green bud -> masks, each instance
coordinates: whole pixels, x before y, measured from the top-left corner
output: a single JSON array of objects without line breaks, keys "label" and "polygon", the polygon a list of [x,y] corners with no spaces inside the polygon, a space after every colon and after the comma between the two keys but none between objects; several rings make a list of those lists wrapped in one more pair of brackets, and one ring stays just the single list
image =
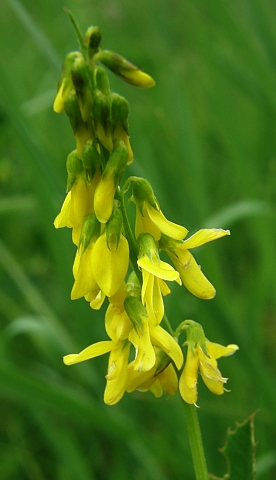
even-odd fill
[{"label": "green bud", "polygon": [[76,93],[73,89],[67,97],[65,101],[65,111],[70,121],[74,134],[75,134],[78,128],[78,127],[83,121],[80,110]]},{"label": "green bud", "polygon": [[87,65],[83,57],[78,57],[73,64],[71,72],[73,84],[74,84],[79,106],[83,121],[86,122],[90,118],[92,107],[92,102],[93,102],[88,73],[87,69]]},{"label": "green bud", "polygon": [[143,214],[143,203],[145,202],[150,205],[157,210],[158,208],[158,203],[153,191],[151,184],[145,179],[136,177],[135,178],[132,182],[132,193],[133,191],[132,199],[139,209],[142,214]]},{"label": "green bud", "polygon": [[82,160],[84,168],[86,173],[86,177],[88,181],[91,181],[96,173],[100,168],[101,164],[101,158],[97,150],[94,146],[92,142],[92,140],[89,140],[84,147],[82,153]]},{"label": "green bud", "polygon": [[112,252],[116,251],[118,247],[123,226],[123,219],[121,210],[118,208],[117,203],[119,203],[115,200],[112,214],[106,225],[106,242],[108,247]]},{"label": "green bud", "polygon": [[67,192],[70,191],[77,177],[81,175],[83,172],[83,166],[82,161],[78,158],[77,151],[75,150],[68,155],[66,163],[66,167],[68,175],[67,180]]},{"label": "green bud", "polygon": [[148,317],[147,311],[146,309],[142,304],[140,299],[135,296],[128,296],[128,294],[124,302],[124,307],[126,312],[128,316],[132,322],[136,330],[139,329],[142,333],[142,318],[144,317]]},{"label": "green bud", "polygon": [[118,125],[122,125],[126,133],[129,134],[129,126],[128,122],[129,110],[129,105],[126,99],[123,97],[115,93],[111,94],[111,106],[112,128],[112,134]]},{"label": "green bud", "polygon": [[142,87],[146,88],[153,87],[155,84],[154,80],[147,74],[142,71],[136,66],[117,53],[107,50],[103,50],[97,55],[97,59],[98,59],[109,69],[123,80],[128,83],[134,86]]},{"label": "green bud", "polygon": [[97,91],[94,98],[93,107],[93,116],[95,124],[96,133],[100,141],[105,148],[110,151],[113,149],[113,144],[111,134],[111,109],[110,98],[99,91]]},{"label": "green bud", "polygon": [[99,66],[95,69],[94,75],[95,77],[95,82],[98,89],[105,95],[110,95],[110,88],[109,79],[107,73],[105,69]]},{"label": "green bud", "polygon": [[71,91],[67,97],[65,103],[65,111],[69,119],[76,139],[77,149],[78,158],[82,158],[82,154],[83,148],[87,141],[94,138],[94,132],[93,127],[91,121],[85,122],[83,121],[81,113],[79,108],[78,101],[75,91]]},{"label": "green bud", "polygon": [[64,103],[66,98],[70,91],[73,87],[73,84],[71,75],[71,71],[74,63],[77,58],[82,58],[81,52],[71,52],[66,56],[63,64],[62,71],[58,84],[58,91],[54,103],[53,108],[56,113],[60,113],[60,112],[64,111]]},{"label": "green bud", "polygon": [[90,59],[100,50],[102,37],[101,34],[99,27],[95,26],[90,26],[87,30],[84,41],[85,45],[87,45],[88,49],[88,54]]},{"label": "green bud", "polygon": [[91,241],[95,240],[100,236],[101,230],[101,225],[96,216],[93,212],[92,214],[88,215],[85,219],[82,226],[80,237],[78,248],[82,247],[82,254],[86,250]]}]

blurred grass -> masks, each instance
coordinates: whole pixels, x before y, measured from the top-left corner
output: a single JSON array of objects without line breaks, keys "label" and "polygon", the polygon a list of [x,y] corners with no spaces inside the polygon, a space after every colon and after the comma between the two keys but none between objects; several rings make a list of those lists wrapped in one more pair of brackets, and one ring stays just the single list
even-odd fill
[{"label": "blurred grass", "polygon": [[[203,227],[231,227],[231,236],[197,250],[196,257],[217,290],[217,297],[211,302],[200,301],[176,286],[166,301],[167,312],[174,325],[188,317],[201,322],[209,339],[223,343],[239,343],[240,351],[230,359],[222,359],[220,364],[223,375],[229,378],[230,393],[216,398],[199,383],[199,414],[210,472],[221,476],[227,468],[218,448],[223,445],[227,427],[246,418],[257,409],[256,427],[258,480],[275,479],[276,469],[276,391],[275,387],[276,297],[275,253],[276,215],[276,35],[274,24],[276,5],[270,0],[237,0],[231,3],[220,0],[155,1],[99,0],[69,0],[65,5],[74,12],[83,30],[90,24],[98,24],[102,30],[104,46],[120,53],[142,67],[157,80],[154,90],[138,90],[110,75],[112,88],[129,99],[131,111],[130,124],[135,161],[129,169],[130,174],[143,175],[151,181],[166,216],[193,231]],[[178,397],[156,400],[149,394],[127,394],[118,406],[106,407],[102,399],[107,358],[101,358],[67,369],[62,363],[62,355],[76,351],[104,337],[103,312],[93,312],[85,301],[71,302],[69,296],[72,283],[71,267],[74,255],[69,231],[56,231],[52,223],[63,199],[66,181],[65,160],[74,143],[67,118],[53,114],[52,103],[63,57],[78,46],[61,1],[4,0],[1,5],[0,40],[0,190],[0,314],[1,318],[0,365],[1,425],[0,478],[4,480],[47,479],[67,480],[106,479],[194,479],[181,403]]]}]

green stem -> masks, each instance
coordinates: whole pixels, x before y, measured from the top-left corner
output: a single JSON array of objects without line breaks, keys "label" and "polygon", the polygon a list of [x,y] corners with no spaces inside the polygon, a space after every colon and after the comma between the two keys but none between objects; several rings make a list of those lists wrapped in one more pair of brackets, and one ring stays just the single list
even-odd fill
[{"label": "green stem", "polygon": [[137,251],[135,239],[130,225],[126,211],[124,195],[124,192],[123,192],[118,189],[117,188],[116,196],[119,197],[120,201],[121,209],[123,217],[125,233],[127,239],[129,244],[130,256],[130,261],[133,269],[141,285],[142,285],[142,276],[141,272],[138,267],[137,262]]},{"label": "green stem", "polygon": [[189,439],[193,462],[195,472],[196,476],[196,480],[209,480],[209,475],[208,475],[206,462],[199,423],[198,418],[197,412],[197,408],[193,405],[189,404],[184,401],[184,409],[185,413],[188,432]]}]

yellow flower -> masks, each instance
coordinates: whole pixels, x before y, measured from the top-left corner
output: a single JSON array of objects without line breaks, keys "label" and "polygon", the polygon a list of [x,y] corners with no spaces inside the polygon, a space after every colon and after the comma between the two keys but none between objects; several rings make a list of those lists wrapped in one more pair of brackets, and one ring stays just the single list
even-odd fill
[{"label": "yellow flower", "polygon": [[211,283],[207,279],[202,272],[200,267],[189,250],[189,249],[197,247],[206,243],[230,234],[229,230],[217,229],[202,229],[197,232],[188,239],[181,242],[176,242],[171,239],[163,237],[161,239],[160,245],[162,249],[166,250],[174,265],[180,274],[181,279],[186,288],[193,294],[198,297],[204,299],[210,299],[214,297],[217,292]]},{"label": "yellow flower", "polygon": [[150,234],[142,234],[139,238],[139,257],[137,262],[139,267],[142,271],[143,282],[142,287],[142,302],[146,307],[148,314],[153,325],[158,325],[162,320],[164,313],[163,297],[171,292],[164,280],[171,281],[176,281],[181,284],[179,273],[170,265],[160,260],[157,246],[153,238]]},{"label": "yellow flower", "polygon": [[117,248],[111,248],[107,246],[106,235],[104,232],[97,240],[94,246],[92,254],[91,267],[93,270],[94,277],[102,292],[107,296],[113,296],[120,287],[123,282],[127,272],[129,264],[129,247],[126,238],[122,235],[120,235],[120,239]]},{"label": "yellow flower", "polygon": [[167,332],[159,326],[154,327],[149,324],[149,331],[150,341],[154,347],[155,355],[155,361],[153,366],[148,370],[137,369],[136,359],[128,365],[128,377],[126,391],[131,392],[137,389],[141,391],[151,390],[153,394],[157,397],[161,396],[164,392],[174,396],[178,388],[178,379],[171,361],[173,361],[178,370],[182,367],[183,361],[183,356],[181,348],[173,337]]},{"label": "yellow flower", "polygon": [[108,367],[108,372],[106,377],[107,381],[104,396],[104,402],[109,405],[112,405],[118,402],[123,396],[125,392],[128,371],[127,369],[130,346],[129,341],[121,341],[117,343],[110,341],[102,341],[89,346],[78,354],[73,354],[65,356],[63,360],[66,365],[71,365],[88,360],[106,353],[110,352]]},{"label": "yellow flower", "polygon": [[162,233],[173,239],[180,240],[184,238],[187,235],[188,231],[185,227],[178,225],[166,219],[162,212],[149,182],[142,178],[133,177],[133,193],[132,200],[136,205],[136,218],[135,231],[137,239],[141,233],[150,233],[157,242],[160,238]]},{"label": "yellow flower", "polygon": [[[206,340],[202,345],[192,342],[187,341],[188,345],[187,356],[184,368],[179,381],[179,389],[183,400],[190,404],[196,404],[197,398],[198,398],[197,385],[198,369],[200,372],[203,380],[208,389],[213,393],[219,395],[223,394],[225,390],[224,385],[228,379],[223,377],[217,367],[217,359],[223,356],[229,356],[239,349],[237,345],[229,345],[226,347]],[[206,353],[202,351],[206,349]]]}]

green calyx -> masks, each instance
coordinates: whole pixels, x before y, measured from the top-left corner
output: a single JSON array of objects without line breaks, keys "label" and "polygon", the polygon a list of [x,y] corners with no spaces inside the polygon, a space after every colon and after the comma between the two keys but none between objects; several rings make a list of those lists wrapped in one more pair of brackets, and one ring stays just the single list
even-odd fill
[{"label": "green calyx", "polygon": [[89,245],[91,241],[96,240],[100,235],[101,225],[99,221],[97,219],[94,213],[92,213],[86,217],[83,223],[78,247],[80,249],[82,246],[82,253],[86,250]]},{"label": "green calyx", "polygon": [[110,218],[106,224],[106,239],[107,247],[112,251],[116,251],[118,247],[120,239],[122,233],[123,223],[123,219],[121,210],[118,208],[117,203],[118,203],[115,199],[114,204],[114,206],[112,214]]},{"label": "green calyx", "polygon": [[78,158],[77,151],[78,150],[73,150],[68,156],[66,162],[66,167],[68,175],[67,178],[67,192],[69,192],[73,186],[77,178],[77,177],[82,175],[84,170],[82,161]]}]

